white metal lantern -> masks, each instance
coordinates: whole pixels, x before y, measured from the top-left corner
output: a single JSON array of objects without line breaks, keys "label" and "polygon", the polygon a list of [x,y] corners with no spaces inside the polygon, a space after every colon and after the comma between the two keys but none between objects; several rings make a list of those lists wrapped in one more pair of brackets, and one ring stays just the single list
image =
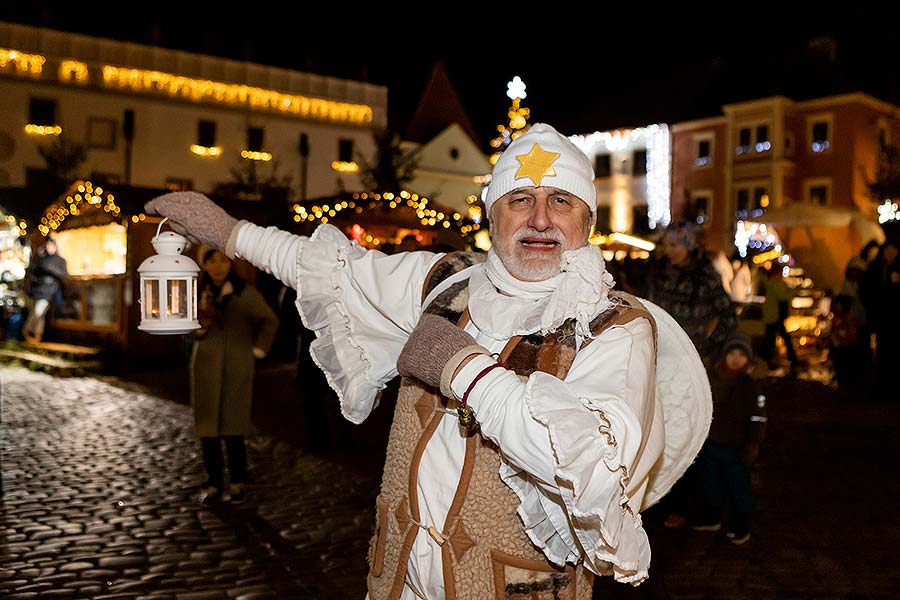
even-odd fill
[{"label": "white metal lantern", "polygon": [[151,243],[158,254],[145,259],[138,269],[140,276],[140,290],[141,320],[139,329],[154,334],[183,334],[200,328],[197,313],[197,281],[200,268],[191,258],[181,254],[188,245],[187,238],[172,231],[160,233],[160,228],[167,219],[163,218]]}]

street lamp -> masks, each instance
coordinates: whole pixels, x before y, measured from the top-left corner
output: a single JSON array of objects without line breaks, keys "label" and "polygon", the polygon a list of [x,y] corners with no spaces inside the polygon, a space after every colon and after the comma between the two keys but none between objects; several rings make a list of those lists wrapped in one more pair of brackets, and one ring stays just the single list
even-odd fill
[{"label": "street lamp", "polygon": [[160,222],[156,235],[151,242],[157,254],[144,260],[138,269],[140,277],[141,304],[141,322],[138,328],[152,334],[183,334],[201,328],[197,316],[197,279],[200,268],[192,259],[181,254],[187,246],[187,239],[171,230],[160,234],[160,229],[167,218]]}]

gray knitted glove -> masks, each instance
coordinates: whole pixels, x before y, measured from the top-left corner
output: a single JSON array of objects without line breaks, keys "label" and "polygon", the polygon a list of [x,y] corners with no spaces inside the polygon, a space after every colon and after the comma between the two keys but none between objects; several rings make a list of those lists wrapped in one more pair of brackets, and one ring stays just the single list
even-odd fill
[{"label": "gray knitted glove", "polygon": [[469,354],[486,353],[476,343],[473,337],[451,322],[436,315],[424,313],[405,344],[397,363],[398,372],[403,376],[417,379],[429,386],[439,388],[443,369],[451,359],[466,348],[472,348]]},{"label": "gray knitted glove", "polygon": [[225,250],[232,232],[238,221],[204,195],[197,192],[187,191],[169,193],[158,197],[147,203],[144,208],[148,214],[157,214],[169,218],[173,230],[185,236],[193,243],[202,243],[218,250]]}]

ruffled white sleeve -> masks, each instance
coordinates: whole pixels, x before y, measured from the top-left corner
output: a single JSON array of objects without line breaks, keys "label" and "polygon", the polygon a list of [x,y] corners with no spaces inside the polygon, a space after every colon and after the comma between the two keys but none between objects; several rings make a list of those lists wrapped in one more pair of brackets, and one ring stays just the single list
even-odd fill
[{"label": "ruffled white sleeve", "polygon": [[366,249],[349,240],[336,227],[322,224],[309,239],[272,228],[262,228],[248,223],[242,225],[236,239],[236,254],[270,273],[297,290],[297,307],[304,326],[314,331],[317,337],[310,347],[311,356],[339,397],[342,414],[353,423],[361,423],[377,404],[378,393],[397,374],[396,362],[409,335],[421,315],[421,293],[425,278],[431,267],[443,255],[426,252],[413,252],[390,255]]},{"label": "ruffled white sleeve", "polygon": [[[620,582],[638,583],[646,578],[650,559],[649,543],[638,512],[647,481],[630,481],[630,475],[638,463],[655,462],[656,458],[642,454],[661,452],[660,440],[642,444],[643,436],[662,437],[662,429],[650,424],[655,401],[654,378],[655,353],[652,330],[647,320],[640,319],[609,329],[578,353],[565,381],[537,371],[524,381],[505,369],[492,369],[472,387],[469,398],[484,435],[497,443],[504,455],[500,475],[520,499],[519,511],[528,536],[556,564],[582,562],[596,574],[611,574]],[[452,381],[455,395],[461,395],[490,361],[488,357],[478,357],[467,364]]]}]

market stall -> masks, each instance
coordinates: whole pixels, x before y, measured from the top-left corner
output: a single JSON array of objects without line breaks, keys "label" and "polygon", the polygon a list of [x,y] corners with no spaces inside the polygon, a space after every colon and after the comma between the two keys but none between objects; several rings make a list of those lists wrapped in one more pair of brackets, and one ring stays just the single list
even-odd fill
[{"label": "market stall", "polygon": [[153,252],[150,242],[157,220],[142,213],[144,203],[159,194],[159,190],[128,187],[108,189],[88,181],[76,181],[58,198],[45,209],[32,235],[32,245],[39,246],[48,235],[56,239],[59,255],[66,259],[69,278],[64,282],[61,297],[54,307],[49,325],[52,337],[63,341],[120,350],[125,355],[140,355],[177,354],[177,340],[151,336],[137,331],[139,316],[137,301],[138,292],[136,266]]}]

